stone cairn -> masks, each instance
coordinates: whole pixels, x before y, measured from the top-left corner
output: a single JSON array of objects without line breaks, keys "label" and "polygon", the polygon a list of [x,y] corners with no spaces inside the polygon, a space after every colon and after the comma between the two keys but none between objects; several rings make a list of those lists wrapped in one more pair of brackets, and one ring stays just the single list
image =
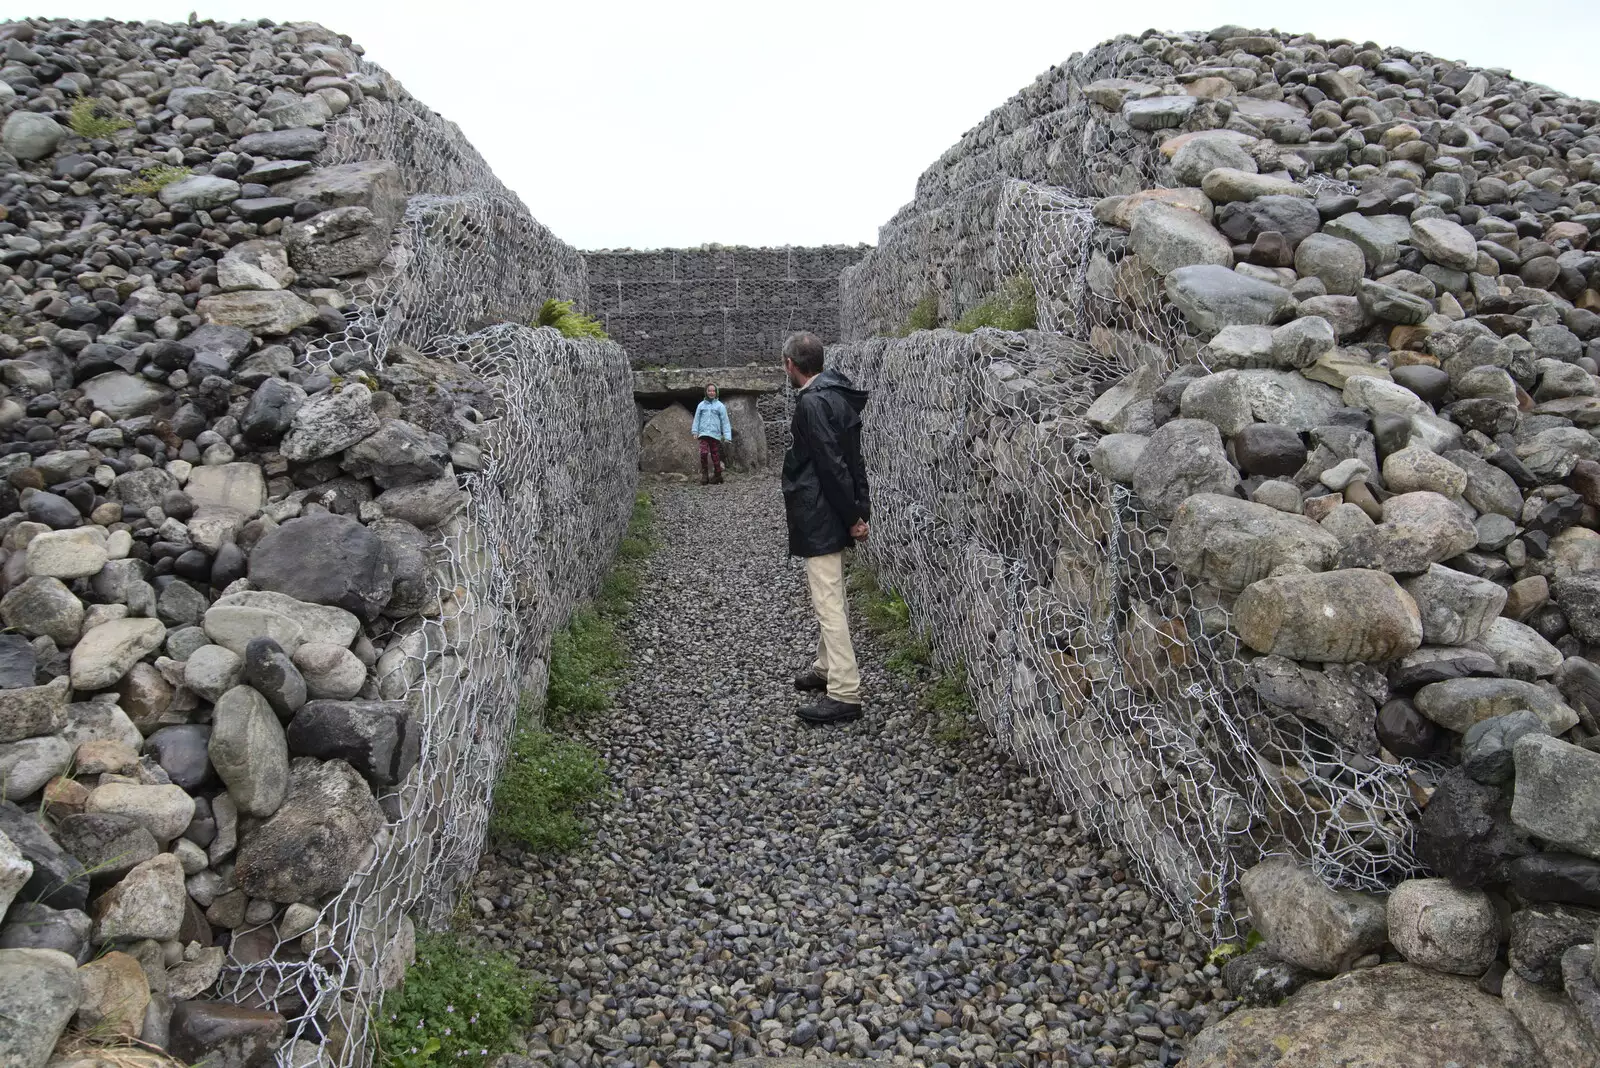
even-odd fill
[{"label": "stone cairn", "polygon": [[[0,25],[0,724],[0,1063],[23,1068],[102,1064],[88,1045],[138,1041],[190,1064],[359,1065],[372,1059],[364,1021],[407,964],[417,923],[440,923],[482,851],[489,794],[522,693],[541,694],[549,639],[574,604],[594,590],[627,523],[636,475],[636,432],[626,356],[619,347],[524,327],[545,297],[583,297],[583,258],[534,221],[451,125],[427,111],[345,39],[313,25],[38,21]],[[88,106],[103,124],[82,137],[69,126]],[[125,1048],[124,1064],[169,1062]]]},{"label": "stone cairn", "polygon": [[[1273,1005],[1311,979],[1338,975],[1277,1009],[1236,1014],[1193,1047],[1190,1064],[1278,1064],[1286,1032],[1305,1056],[1335,1041],[1369,1046],[1373,1063],[1600,1064],[1600,668],[1600,154],[1600,107],[1509,76],[1399,49],[1226,27],[1210,33],[1120,37],[1047,73],[945,153],[844,284],[845,344],[831,354],[876,391],[866,433],[879,505],[872,551],[949,657],[963,659],[989,725],[1050,777],[1070,809],[1120,843],[1176,910],[1226,936],[1245,917],[1265,942],[1224,969],[1243,1005]],[[882,337],[930,292],[948,318],[1020,273],[1034,284],[1042,333]]]}]

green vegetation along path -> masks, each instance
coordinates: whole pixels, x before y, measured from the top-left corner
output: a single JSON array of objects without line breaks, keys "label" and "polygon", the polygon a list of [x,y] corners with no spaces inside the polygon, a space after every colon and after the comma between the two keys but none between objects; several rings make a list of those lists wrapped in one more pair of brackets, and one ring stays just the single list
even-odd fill
[{"label": "green vegetation along path", "polygon": [[791,676],[806,663],[814,637],[800,568],[785,558],[781,502],[775,480],[761,476],[718,486],[654,484],[656,549],[644,565],[642,588],[622,629],[632,663],[614,706],[564,728],[604,756],[615,797],[595,810],[587,841],[570,852],[530,856],[508,849],[487,856],[472,889],[475,929],[555,981],[554,1003],[528,1038],[532,1057],[557,1066],[697,1066],[766,1057],[867,1060],[920,1065],[1172,1065],[1222,989],[1200,943],[1121,870],[1121,859],[1060,813],[1040,780],[999,752],[975,721],[918,707],[926,685],[886,670],[888,651],[855,620],[870,706],[861,723],[812,729],[795,720]]}]

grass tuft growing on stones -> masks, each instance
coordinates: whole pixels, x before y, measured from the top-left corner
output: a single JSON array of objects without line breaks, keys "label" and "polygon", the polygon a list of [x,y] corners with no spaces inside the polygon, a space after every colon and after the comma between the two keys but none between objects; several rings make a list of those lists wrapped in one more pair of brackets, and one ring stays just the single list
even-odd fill
[{"label": "grass tuft growing on stones", "polygon": [[383,1068],[427,1068],[434,1065],[487,1065],[507,1049],[515,1030],[532,1022],[537,1004],[550,993],[549,985],[522,970],[510,955],[485,950],[459,935],[447,933],[419,934],[416,961],[407,973],[403,985],[384,997],[372,1029]]},{"label": "grass tuft growing on stones", "polygon": [[936,665],[929,638],[913,626],[907,604],[897,592],[883,587],[870,567],[858,561],[851,568],[847,581],[854,610],[863,620],[867,630],[886,650],[884,665],[893,674],[919,687],[919,707],[932,718],[931,735],[941,743],[956,744],[970,737],[974,709],[968,691],[964,664]]},{"label": "grass tuft growing on stones", "polygon": [[139,196],[153,196],[166,186],[191,175],[192,171],[188,167],[163,164],[140,171],[138,177],[127,180],[120,186],[120,191],[126,195]]},{"label": "grass tuft growing on stones", "polygon": [[924,295],[911,310],[906,321],[898,330],[894,331],[894,336],[905,337],[917,331],[937,329],[940,325],[939,312],[939,301],[936,293],[930,292]]},{"label": "grass tuft growing on stones", "polygon": [[131,120],[116,110],[109,102],[99,98],[80,96],[71,103],[68,123],[71,129],[80,136],[90,139],[105,138],[116,132],[133,126]]},{"label": "grass tuft growing on stones", "polygon": [[538,327],[552,327],[568,338],[588,338],[606,340],[608,336],[599,320],[591,316],[576,311],[572,300],[561,301],[552,298],[545,301],[534,323]]},{"label": "grass tuft growing on stones", "polygon": [[1036,294],[1032,281],[1025,275],[1016,275],[1005,281],[997,292],[966,312],[951,328],[958,332],[970,333],[980,328],[987,327],[1009,331],[1033,330],[1037,327]]}]

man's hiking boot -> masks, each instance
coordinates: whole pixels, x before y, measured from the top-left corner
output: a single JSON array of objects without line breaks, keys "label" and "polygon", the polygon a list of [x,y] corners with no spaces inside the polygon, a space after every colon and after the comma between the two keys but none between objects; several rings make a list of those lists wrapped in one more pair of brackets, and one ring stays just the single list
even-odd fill
[{"label": "man's hiking boot", "polygon": [[841,702],[825,694],[813,705],[802,707],[796,713],[802,721],[812,725],[823,725],[852,722],[862,718],[862,707],[859,703],[853,704]]},{"label": "man's hiking boot", "polygon": [[827,678],[814,668],[809,668],[794,678],[795,689],[802,692],[822,692],[826,690],[827,684]]}]

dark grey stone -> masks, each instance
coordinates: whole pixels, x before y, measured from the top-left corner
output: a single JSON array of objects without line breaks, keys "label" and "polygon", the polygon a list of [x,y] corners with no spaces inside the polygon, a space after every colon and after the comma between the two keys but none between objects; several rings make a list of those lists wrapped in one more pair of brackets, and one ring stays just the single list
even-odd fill
[{"label": "dark grey stone", "polygon": [[306,393],[300,386],[277,378],[268,378],[259,385],[252,397],[240,422],[241,433],[248,441],[258,445],[271,445],[280,440],[289,430],[295,414],[305,402]]},{"label": "dark grey stone", "polygon": [[35,674],[37,665],[37,656],[32,644],[25,636],[18,634],[0,634],[0,689],[11,689],[31,687],[36,684]]},{"label": "dark grey stone", "polygon": [[188,369],[192,380],[198,380],[209,374],[228,376],[233,366],[247,352],[252,341],[252,335],[243,328],[208,322],[185,337],[184,341],[195,353]]},{"label": "dark grey stone", "polygon": [[42,827],[36,814],[27,813],[11,802],[0,800],[0,829],[34,867],[33,874],[15,897],[18,902],[36,901],[56,909],[82,909],[86,908],[89,885],[80,861],[62,848]]},{"label": "dark grey stone", "polygon": [[110,813],[81,813],[66,816],[57,825],[56,836],[62,847],[83,865],[97,887],[116,881],[136,866],[155,857],[162,850],[148,829],[131,817]]},{"label": "dark grey stone", "polygon": [[1439,368],[1420,364],[1396,367],[1391,370],[1391,376],[1394,381],[1410,390],[1427,403],[1436,406],[1442,403],[1449,389],[1450,382],[1449,375]]},{"label": "dark grey stone", "polygon": [[315,700],[308,703],[295,715],[286,732],[291,755],[345,760],[378,788],[396,785],[418,760],[421,731],[409,723],[405,704],[397,702]]},{"label": "dark grey stone", "polygon": [[27,515],[30,520],[48,525],[54,529],[66,529],[78,526],[83,518],[82,513],[65,497],[40,489],[29,496],[26,506]]},{"label": "dark grey stone", "polygon": [[1397,698],[1387,702],[1379,709],[1376,719],[1376,734],[1379,741],[1388,751],[1398,757],[1417,759],[1430,759],[1435,758],[1442,739],[1442,728],[1420,714],[1409,699]]},{"label": "dark grey stone", "polygon": [[267,700],[281,721],[287,721],[305,705],[307,694],[304,677],[276,640],[269,637],[259,637],[250,640],[246,647],[243,681],[258,691]]},{"label": "dark grey stone", "polygon": [[341,463],[345,471],[358,478],[370,478],[381,487],[388,488],[437,479],[444,474],[449,463],[449,445],[441,435],[429,432],[409,422],[397,419],[386,421],[372,434],[351,446],[344,452]]},{"label": "dark grey stone", "polygon": [[1231,442],[1234,458],[1241,470],[1247,474],[1268,477],[1296,474],[1306,462],[1307,449],[1299,434],[1287,427],[1257,422],[1245,427],[1232,437]]},{"label": "dark grey stone", "polygon": [[1377,748],[1373,698],[1344,678],[1304,667],[1282,656],[1258,656],[1246,669],[1247,680],[1260,699],[1269,706],[1287,711],[1303,720],[1320,726],[1336,741],[1363,755],[1375,755]]},{"label": "dark grey stone", "polygon": [[1315,973],[1275,958],[1263,949],[1257,949],[1236,957],[1222,967],[1223,982],[1243,1005],[1257,1007],[1276,1005],[1306,984],[1322,978]]},{"label": "dark grey stone", "polygon": [[1523,978],[1539,985],[1558,988],[1561,984],[1561,958],[1569,947],[1594,941],[1600,911],[1541,902],[1519,910],[1512,915],[1509,926],[1508,964]]},{"label": "dark grey stone", "polygon": [[1265,232],[1274,231],[1281,233],[1291,249],[1320,228],[1320,215],[1311,202],[1303,198],[1270,194],[1251,201],[1234,202],[1224,205],[1217,215],[1217,228],[1235,243],[1252,243]]},{"label": "dark grey stone", "polygon": [[238,152],[253,156],[279,160],[305,160],[314,157],[321,149],[327,137],[322,130],[308,127],[295,128],[248,134],[241,138],[235,147]]},{"label": "dark grey stone", "polygon": [[389,558],[394,578],[393,595],[383,614],[395,618],[401,618],[422,613],[438,603],[438,582],[433,569],[430,551],[434,539],[411,524],[399,519],[384,517],[371,524],[369,529],[381,539]]},{"label": "dark grey stone", "polygon": [[1504,880],[1510,863],[1535,851],[1525,835],[1510,820],[1509,801],[1499,789],[1472,781],[1461,769],[1453,769],[1442,778],[1419,822],[1416,840],[1417,857],[1428,867],[1460,886],[1477,887]]},{"label": "dark grey stone", "polygon": [[255,1068],[273,1063],[273,1054],[283,1043],[287,1028],[286,1018],[275,1012],[223,1002],[185,1001],[175,1005],[169,1024],[169,1051],[185,1063],[204,1064],[218,1068]]},{"label": "dark grey stone", "polygon": [[161,728],[150,735],[145,741],[145,751],[153,755],[173,783],[190,792],[214,779],[214,774],[209,758],[208,749],[211,727],[199,724],[180,724]]},{"label": "dark grey stone", "polygon": [[265,535],[250,554],[249,579],[258,588],[282,593],[300,600],[344,608],[368,622],[375,620],[392,597],[393,571],[381,539],[354,520],[326,513],[293,519]]},{"label": "dark grey stone", "polygon": [[1549,734],[1549,729],[1535,712],[1519,710],[1508,714],[1486,719],[1472,725],[1463,736],[1461,768],[1474,780],[1491,785],[1504,785],[1512,779],[1514,770],[1513,749],[1517,739],[1528,733]]},{"label": "dark grey stone", "polygon": [[288,795],[282,806],[244,841],[236,857],[235,884],[252,897],[283,903],[298,902],[313,903],[344,886],[372,838],[385,820],[367,782],[345,761],[299,758],[293,764]]},{"label": "dark grey stone", "polygon": [[80,965],[90,960],[92,921],[84,912],[77,910],[60,910],[35,902],[18,901],[5,913],[5,925],[0,928],[0,949],[52,949],[71,955]]}]

